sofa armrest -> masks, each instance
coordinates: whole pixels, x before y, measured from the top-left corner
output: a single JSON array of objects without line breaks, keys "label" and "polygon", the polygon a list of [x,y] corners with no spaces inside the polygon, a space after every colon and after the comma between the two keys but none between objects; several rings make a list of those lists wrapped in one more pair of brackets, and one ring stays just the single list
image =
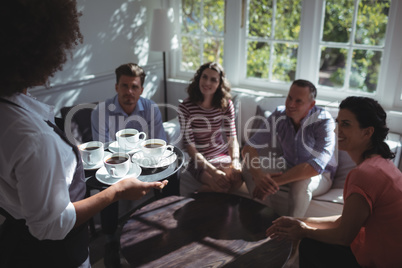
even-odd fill
[{"label": "sofa armrest", "polygon": [[168,144],[171,144],[181,149],[183,149],[183,144],[181,134],[179,121],[178,117],[176,117],[166,122],[163,122],[163,126],[167,137],[167,140]]},{"label": "sofa armrest", "polygon": [[401,153],[402,149],[401,140],[401,135],[396,133],[389,133],[385,142],[387,143],[391,150],[391,151],[395,153],[395,157],[393,160],[394,164],[398,167],[400,166]]}]

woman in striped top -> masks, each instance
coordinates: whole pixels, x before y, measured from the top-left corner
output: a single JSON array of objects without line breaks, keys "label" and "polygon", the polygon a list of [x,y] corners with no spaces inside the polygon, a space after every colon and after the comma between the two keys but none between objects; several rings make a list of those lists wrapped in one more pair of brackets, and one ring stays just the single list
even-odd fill
[{"label": "woman in striped top", "polygon": [[234,116],[234,108],[233,103],[230,98],[230,86],[225,76],[223,68],[218,63],[210,62],[203,65],[198,69],[187,90],[189,96],[179,106],[179,116],[182,134],[186,148],[191,158],[188,169],[191,174],[202,183],[201,191],[228,192],[235,190],[240,187],[242,183],[241,174],[241,166],[239,160],[239,145],[237,140]]}]

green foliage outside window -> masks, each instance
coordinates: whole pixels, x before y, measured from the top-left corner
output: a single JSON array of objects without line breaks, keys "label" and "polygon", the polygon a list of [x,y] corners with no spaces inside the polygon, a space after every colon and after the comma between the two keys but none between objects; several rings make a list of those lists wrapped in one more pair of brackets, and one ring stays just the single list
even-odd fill
[{"label": "green foliage outside window", "polygon": [[295,79],[297,61],[298,43],[300,28],[301,0],[277,0],[275,7],[275,2],[271,0],[250,0],[248,12],[248,38],[249,40],[247,48],[247,67],[246,76],[252,78],[261,78],[276,81],[288,82]]},{"label": "green foliage outside window", "polygon": [[[326,44],[321,50],[321,59],[319,79],[319,84],[334,87],[344,87],[366,92],[375,92],[377,87],[379,72],[380,68],[388,18],[388,14],[391,1],[360,0],[358,3],[355,28],[353,24],[353,19],[355,15],[355,1],[351,0],[327,0],[325,8],[325,17],[322,41]],[[339,44],[342,48],[331,47],[331,43]],[[348,54],[351,59],[351,65],[347,66]],[[349,75],[349,80],[346,82],[346,71]],[[354,36],[350,37],[354,30]]]},{"label": "green foliage outside window", "polygon": [[181,64],[180,69],[184,71],[196,71],[200,65],[208,61],[216,61],[223,65],[223,53],[224,17],[224,10],[225,0],[205,0],[201,1],[189,0],[182,0],[182,15],[181,38],[181,47],[182,51],[181,56]]},{"label": "green foliage outside window", "polygon": [[[319,79],[318,84],[338,88],[353,88],[360,91],[371,92],[376,92],[383,51],[390,4],[391,0],[325,0],[324,20],[320,52]],[[299,40],[302,0],[248,0],[248,6],[246,40],[244,40],[246,49],[246,66],[241,66],[240,70],[245,68],[247,78],[254,78],[286,82],[294,80],[296,76],[297,56],[299,52]],[[210,61],[217,61],[223,65],[225,0],[182,0],[181,49],[181,63],[180,70],[185,71],[194,71],[203,63]]]},{"label": "green foliage outside window", "polygon": [[248,42],[247,63],[247,77],[264,78],[269,78],[269,69],[266,67],[269,66],[269,60],[270,53],[269,51],[270,47],[268,43],[264,42]]},{"label": "green foliage outside window", "polygon": [[385,39],[386,28],[388,21],[388,16],[390,4],[390,1],[372,1],[362,0],[359,5],[359,11],[357,19],[357,25],[355,40],[356,43],[359,44],[378,46],[383,46]]},{"label": "green foliage outside window", "polygon": [[251,0],[249,4],[249,13],[248,22],[249,20],[248,34],[249,36],[267,38],[271,37],[272,28],[271,30],[272,18],[273,14],[272,13],[273,0],[263,0],[259,1],[255,0]]}]

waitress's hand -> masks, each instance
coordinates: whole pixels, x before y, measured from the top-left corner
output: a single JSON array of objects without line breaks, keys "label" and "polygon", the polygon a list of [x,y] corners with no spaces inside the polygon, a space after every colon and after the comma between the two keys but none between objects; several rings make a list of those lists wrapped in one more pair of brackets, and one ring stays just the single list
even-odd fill
[{"label": "waitress's hand", "polygon": [[133,177],[132,178],[128,178],[120,181],[112,186],[116,187],[116,194],[119,200],[120,199],[133,200],[137,200],[141,198],[145,195],[152,189],[162,189],[168,184],[168,180],[153,182],[143,182]]}]

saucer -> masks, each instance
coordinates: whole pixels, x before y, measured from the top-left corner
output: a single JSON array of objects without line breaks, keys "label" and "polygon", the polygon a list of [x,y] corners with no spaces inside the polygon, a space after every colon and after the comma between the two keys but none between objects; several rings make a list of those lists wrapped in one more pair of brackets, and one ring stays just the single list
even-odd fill
[{"label": "saucer", "polygon": [[138,178],[142,171],[140,166],[134,163],[131,163],[131,167],[130,170],[125,176],[116,178],[109,175],[105,167],[104,166],[97,171],[95,175],[96,179],[100,182],[104,184],[111,185],[120,181],[127,178],[134,177]]},{"label": "saucer", "polygon": [[139,146],[140,142],[137,143],[137,146],[131,149],[127,149],[120,147],[117,141],[113,141],[115,142],[111,142],[108,146],[108,148],[112,153],[121,152],[131,154],[140,150]]},{"label": "saucer", "polygon": [[83,161],[83,166],[84,170],[95,170],[100,168],[104,165],[103,163],[103,159],[107,156],[111,155],[111,153],[109,152],[104,152],[104,157],[103,155],[102,160],[97,163],[93,165],[90,165],[86,163],[83,160],[82,163]]},{"label": "saucer", "polygon": [[149,159],[145,158],[143,152],[141,151],[137,152],[133,154],[132,159],[134,161],[139,165],[144,168],[159,168],[167,166],[173,163],[177,159],[177,155],[173,152],[173,154],[170,150],[166,150],[163,155],[161,160],[157,163],[155,164],[151,164]]}]

